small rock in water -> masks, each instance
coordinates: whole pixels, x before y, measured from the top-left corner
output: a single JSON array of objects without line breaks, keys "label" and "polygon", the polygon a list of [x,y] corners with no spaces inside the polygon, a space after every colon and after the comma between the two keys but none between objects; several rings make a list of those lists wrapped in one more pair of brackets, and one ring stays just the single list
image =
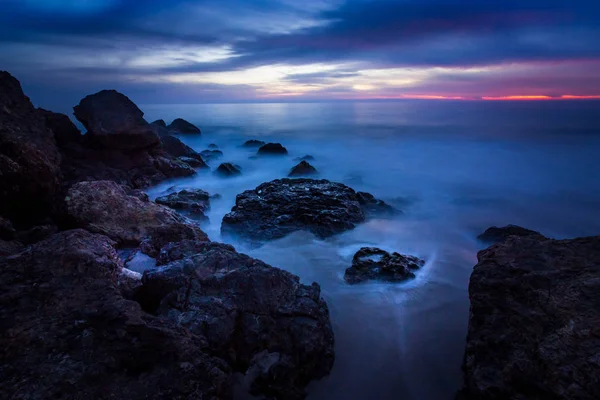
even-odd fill
[{"label": "small rock in water", "polygon": [[242,168],[237,165],[229,163],[224,163],[219,166],[215,172],[215,173],[224,177],[229,177],[241,175],[241,169]]},{"label": "small rock in water", "polygon": [[200,134],[201,132],[199,128],[187,121],[183,119],[179,118],[173,121],[168,127],[169,130],[174,132],[181,133],[185,133]]},{"label": "small rock in water", "polygon": [[156,198],[155,202],[173,209],[188,212],[192,214],[203,216],[205,218],[204,212],[210,208],[210,194],[200,189],[192,189],[188,190],[182,190],[176,193],[172,193],[166,196]]},{"label": "small rock in water", "polygon": [[296,158],[295,161],[299,161],[297,162],[304,161],[313,161],[315,158],[311,155],[304,155],[306,156]]},{"label": "small rock in water", "polygon": [[212,143],[208,145],[208,148],[211,149],[218,149],[218,146],[216,144]]},{"label": "small rock in water", "polygon": [[205,150],[200,153],[200,154],[204,160],[208,161],[219,158],[223,156],[223,152],[220,150]]},{"label": "small rock in water", "polygon": [[287,149],[284,147],[279,143],[267,143],[258,149],[258,155],[287,155],[288,153]]},{"label": "small rock in water", "polygon": [[248,140],[241,146],[244,147],[259,147],[264,145],[265,143],[264,141],[256,140]]},{"label": "small rock in water", "polygon": [[360,249],[353,257],[352,267],[348,268],[345,273],[344,278],[348,283],[353,284],[364,282],[370,280],[379,280],[393,282],[399,282],[415,277],[414,271],[422,267],[425,262],[417,257],[411,256],[406,256],[395,252],[391,254],[381,249],[369,247],[365,247]]},{"label": "small rock in water", "polygon": [[505,240],[511,236],[531,236],[544,237],[539,232],[535,231],[515,225],[508,225],[504,227],[490,227],[483,233],[478,236],[479,240],[486,243],[496,243],[501,242]]},{"label": "small rock in water", "polygon": [[305,161],[302,161],[294,167],[291,171],[288,176],[292,177],[299,176],[303,176],[314,175],[318,174],[318,171],[312,165]]}]

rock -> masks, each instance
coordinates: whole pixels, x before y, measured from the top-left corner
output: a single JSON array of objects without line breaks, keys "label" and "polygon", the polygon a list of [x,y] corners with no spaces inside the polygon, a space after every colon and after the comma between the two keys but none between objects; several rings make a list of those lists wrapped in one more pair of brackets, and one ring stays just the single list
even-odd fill
[{"label": "rock", "polygon": [[478,262],[471,276],[469,290],[471,304],[466,351],[464,359],[464,387],[460,398],[469,400],[508,399],[571,399],[590,400],[600,398],[600,236],[567,240],[550,240],[539,235],[513,236],[478,253]]},{"label": "rock", "polygon": [[27,230],[18,232],[16,235],[16,239],[20,242],[27,245],[39,242],[54,234],[58,232],[58,227],[52,223],[48,223],[48,224],[36,226]]},{"label": "rock", "polygon": [[[310,286],[300,284],[298,277],[234,251],[228,246],[210,244],[202,253],[174,262],[155,270],[145,272],[142,279],[143,285],[136,298],[145,309],[186,329],[193,335],[205,337],[213,354],[229,362],[235,371],[245,373],[251,368],[255,378],[251,386],[255,395],[264,394],[271,398],[299,399],[305,397],[304,388],[310,380],[322,378],[329,373],[333,362],[333,335],[325,302],[321,299],[319,286],[315,283]],[[256,367],[265,352],[280,354],[268,369],[264,362],[262,371],[257,371]]]},{"label": "rock", "polygon": [[267,143],[259,148],[257,154],[260,155],[287,155],[288,153],[287,149],[280,144],[278,143]]},{"label": "rock", "polygon": [[8,73],[0,70],[0,215],[12,221],[15,226],[31,227],[54,212],[54,199],[59,190],[61,182],[60,162],[61,158],[53,134],[46,126],[46,122],[42,114],[36,110],[28,98],[24,95],[19,81]]},{"label": "rock", "polygon": [[508,225],[504,227],[490,227],[483,233],[478,236],[478,239],[483,242],[491,244],[504,241],[511,236],[533,236],[544,237],[538,232],[514,225]]},{"label": "rock", "polygon": [[191,148],[183,143],[177,138],[171,135],[167,135],[161,137],[162,146],[165,151],[174,157],[183,158],[181,157],[189,158],[195,160],[188,164],[193,167],[198,168],[208,168],[202,156]]},{"label": "rock", "polygon": [[314,175],[318,174],[318,171],[311,165],[307,162],[305,161],[301,161],[301,162],[294,167],[293,167],[288,176],[290,177],[301,176],[305,176]]},{"label": "rock", "polygon": [[12,225],[12,223],[8,219],[1,216],[0,217],[0,239],[7,240],[11,240],[15,238],[16,236],[16,231]]},{"label": "rock", "polygon": [[390,217],[402,214],[402,212],[387,204],[383,201],[375,198],[372,194],[364,192],[357,192],[357,197],[359,202],[367,215],[371,217]]},{"label": "rock", "polygon": [[86,127],[88,139],[103,147],[118,149],[140,149],[155,146],[160,143],[159,137],[149,124],[144,120],[142,111],[126,96],[114,90],[104,90],[86,97],[74,108],[74,113],[77,119]]},{"label": "rock", "polygon": [[156,198],[155,202],[170,208],[206,218],[205,213],[210,207],[210,194],[200,189],[191,189],[189,190],[182,190],[178,192]]},{"label": "rock", "polygon": [[151,125],[153,125],[161,127],[166,129],[167,128],[167,124],[166,123],[162,118],[151,123]]},{"label": "rock", "polygon": [[229,177],[238,176],[242,174],[241,169],[242,168],[237,165],[229,163],[222,163],[217,169],[215,172],[217,174],[224,177]]},{"label": "rock", "polygon": [[151,257],[156,258],[159,256],[162,249],[172,243],[178,244],[187,241],[191,241],[199,243],[210,242],[207,236],[198,226],[190,224],[184,225],[170,224],[157,227],[158,228],[153,229],[151,236],[141,242],[140,249],[143,253]]},{"label": "rock", "polygon": [[53,134],[56,142],[59,146],[74,142],[79,142],[82,138],[82,134],[67,115],[53,112],[39,108],[38,112],[42,115],[45,120],[46,126]]},{"label": "rock", "polygon": [[195,158],[185,157],[177,157],[178,160],[187,164],[191,167],[194,168],[199,168],[204,169],[208,168],[208,165],[203,161],[199,160]]},{"label": "rock", "polygon": [[256,147],[260,147],[264,145],[265,145],[265,143],[264,141],[256,140],[248,140],[241,146],[244,147],[248,147],[252,148]]},{"label": "rock", "polygon": [[218,149],[218,146],[216,144],[212,143],[208,145],[208,148],[211,149]]},{"label": "rock", "polygon": [[150,201],[145,201],[133,195],[128,195],[123,187],[111,181],[93,181],[77,183],[69,189],[65,202],[65,211],[69,220],[74,227],[83,228],[92,232],[104,234],[122,245],[137,245],[143,240],[151,236],[157,231],[163,229],[170,229],[176,231],[195,229],[201,232],[196,226],[190,228],[191,222],[171,209],[156,204]]},{"label": "rock", "polygon": [[195,126],[184,119],[178,118],[173,121],[167,128],[171,131],[179,133],[184,133],[199,134],[201,133],[200,129]]},{"label": "rock", "polygon": [[425,262],[417,257],[411,256],[406,256],[395,252],[391,254],[378,248],[364,247],[359,250],[353,257],[352,267],[346,269],[344,278],[348,283],[353,284],[364,282],[370,280],[379,280],[393,282],[399,282],[416,277],[414,272],[423,266]]},{"label": "rock", "polygon": [[169,130],[167,128],[165,121],[161,119],[162,120],[158,120],[151,123],[150,126],[153,130],[161,139],[165,136],[169,136],[170,134]]},{"label": "rock", "polygon": [[200,153],[200,154],[204,160],[209,161],[215,159],[217,159],[223,156],[223,152],[219,150],[205,150]]},{"label": "rock", "polygon": [[166,265],[174,261],[178,261],[195,255],[201,253],[205,253],[212,249],[219,249],[234,252],[235,250],[233,246],[227,244],[203,241],[192,239],[185,239],[177,242],[170,242],[162,247],[156,259],[158,266]]},{"label": "rock", "polygon": [[313,161],[315,158],[311,155],[304,155],[306,156],[296,158],[295,161],[299,161],[297,162],[304,161]]},{"label": "rock", "polygon": [[224,217],[221,230],[222,234],[234,236],[256,242],[281,238],[295,231],[306,230],[311,232],[321,239],[352,229],[367,218],[360,196],[352,189],[342,184],[323,180],[301,179],[283,179],[261,184],[256,189],[243,192],[237,196],[236,203],[231,212]]},{"label": "rock", "polygon": [[188,331],[169,320],[144,313],[137,302],[126,300],[121,293],[131,286],[132,279],[123,274],[122,264],[113,247],[114,243],[106,237],[80,230],[59,233],[19,254],[0,260],[0,322],[3,344],[0,348],[0,370],[2,374],[0,398],[23,399],[174,399],[194,398],[213,399],[230,398],[231,370],[225,361],[209,355],[206,339]]}]

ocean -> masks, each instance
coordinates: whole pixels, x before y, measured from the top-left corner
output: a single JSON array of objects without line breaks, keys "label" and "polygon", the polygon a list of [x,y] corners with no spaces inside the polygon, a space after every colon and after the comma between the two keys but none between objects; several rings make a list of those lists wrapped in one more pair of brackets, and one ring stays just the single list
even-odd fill
[{"label": "ocean", "polygon": [[[468,282],[478,251],[485,247],[475,237],[491,225],[517,224],[556,238],[562,238],[600,234],[600,102],[577,101],[518,102],[392,101],[372,102],[163,105],[140,105],[148,121],[181,117],[202,128],[202,136],[180,135],[181,140],[199,152],[214,142],[224,153],[223,158],[208,164],[214,169],[223,161],[241,165],[243,176],[225,179],[204,170],[196,176],[162,183],[148,192],[153,199],[170,188],[199,188],[223,197],[213,201],[205,229],[212,240],[220,241],[220,220],[233,206],[236,195],[261,183],[286,176],[298,157],[310,154],[321,178],[344,183],[355,189],[369,192],[404,211],[404,215],[391,220],[372,219],[353,230],[322,241],[303,231],[254,249],[237,242],[230,243],[243,252],[298,275],[304,283],[319,282],[328,305],[335,334],[336,361],[331,375],[309,386],[309,400],[365,399],[450,400],[461,385],[461,370],[469,313]],[[414,280],[402,284],[374,283],[350,286],[343,281],[344,270],[350,266],[353,254],[364,245],[419,256],[428,262]],[[249,138],[282,143],[291,155],[281,158],[250,158],[257,150],[238,147]]]}]

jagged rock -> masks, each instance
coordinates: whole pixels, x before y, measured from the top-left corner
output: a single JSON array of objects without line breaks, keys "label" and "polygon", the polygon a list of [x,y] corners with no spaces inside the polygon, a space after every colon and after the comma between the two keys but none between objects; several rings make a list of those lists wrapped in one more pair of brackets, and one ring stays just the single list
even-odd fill
[{"label": "jagged rock", "polygon": [[315,175],[319,173],[318,172],[312,165],[305,161],[301,161],[301,162],[294,167],[293,167],[288,176],[290,177],[303,176]]},{"label": "jagged rock", "polygon": [[219,150],[205,150],[200,153],[204,160],[209,161],[215,159],[217,159],[223,156],[223,152]]},{"label": "jagged rock", "polygon": [[200,189],[191,189],[189,190],[182,190],[178,192],[156,198],[155,202],[170,208],[206,218],[205,213],[210,207],[210,194]]},{"label": "jagged rock", "polygon": [[264,145],[265,145],[265,143],[264,141],[256,140],[248,140],[241,146],[244,147],[249,147],[251,148],[256,147],[260,147]]},{"label": "jagged rock", "polygon": [[[361,198],[351,187],[325,180],[302,179],[281,179],[262,184],[255,189],[246,191],[237,196],[236,203],[231,212],[224,217],[221,230],[222,234],[236,236],[256,242],[281,238],[295,231],[306,230],[321,238],[331,236],[352,229],[368,217],[361,203]],[[370,204],[367,208],[372,213],[373,208]]]},{"label": "jagged rock", "polygon": [[478,253],[478,260],[470,279],[469,292],[471,304],[466,351],[463,368],[465,379],[463,391],[458,398],[470,400],[521,399],[567,399],[590,400],[600,398],[600,236],[567,240],[550,240],[539,235],[513,236]]},{"label": "jagged rock", "polygon": [[82,135],[79,130],[67,115],[53,112],[39,108],[38,112],[42,115],[45,120],[46,126],[54,135],[56,143],[60,146],[73,142],[77,142],[82,140]]},{"label": "jagged rock", "polygon": [[86,127],[88,139],[102,147],[120,149],[140,149],[155,146],[160,143],[159,137],[149,124],[144,120],[142,111],[126,96],[114,90],[104,90],[86,97],[74,108],[74,113],[77,119]]},{"label": "jagged rock", "polygon": [[264,394],[273,398],[299,399],[304,397],[303,389],[310,380],[321,378],[329,373],[333,362],[333,335],[325,302],[321,299],[319,286],[315,283],[310,286],[300,284],[298,277],[237,252],[227,246],[216,244],[207,244],[205,249],[200,253],[144,273],[142,280],[143,285],[136,298],[144,308],[189,330],[190,334],[206,337],[210,348],[214,354],[230,362],[235,371],[244,373],[257,362],[257,358],[265,352],[279,354],[277,367],[269,373],[256,374],[252,386],[254,394]]},{"label": "jagged rock", "polygon": [[188,164],[196,168],[208,168],[202,156],[194,150],[182,142],[177,138],[171,135],[167,135],[161,137],[162,146],[165,151],[174,157],[183,158],[181,157],[189,158],[196,161],[192,161]]},{"label": "jagged rock", "polygon": [[395,252],[391,254],[378,248],[364,247],[359,250],[353,257],[352,266],[345,271],[344,279],[351,284],[361,283],[370,280],[379,280],[393,282],[399,282],[415,277],[414,272],[424,265],[424,261],[414,256],[406,256]]},{"label": "jagged rock", "polygon": [[0,348],[0,370],[2,374],[0,398],[13,399],[43,399],[58,398],[79,400],[98,399],[181,399],[188,398],[219,399],[230,398],[231,370],[225,362],[208,354],[207,340],[166,319],[143,312],[138,303],[124,299],[122,294],[134,282],[122,273],[122,262],[113,248],[114,244],[108,237],[80,230],[59,233],[19,254],[0,260],[0,329],[3,344]]},{"label": "jagged rock", "polygon": [[219,166],[215,172],[217,174],[224,177],[230,177],[237,176],[242,174],[241,169],[242,168],[238,166],[230,163],[224,163]]},{"label": "jagged rock", "polygon": [[173,121],[167,128],[171,131],[179,133],[184,133],[199,134],[201,133],[200,129],[195,126],[184,119],[178,118]]},{"label": "jagged rock", "polygon": [[216,144],[212,143],[208,145],[208,148],[211,149],[218,149],[218,146]]},{"label": "jagged rock", "polygon": [[478,236],[478,239],[483,242],[492,244],[506,240],[509,236],[535,236],[544,237],[538,232],[514,225],[508,225],[504,227],[490,227],[483,233]]},{"label": "jagged rock", "polygon": [[304,161],[313,161],[315,158],[311,155],[304,155],[306,156],[296,158],[295,161],[299,161],[297,162]]},{"label": "jagged rock", "polygon": [[36,110],[28,98],[24,95],[19,81],[6,72],[0,71],[0,215],[10,219],[14,225],[29,227],[48,217],[53,211],[54,198],[57,194],[61,183],[60,163],[61,159],[53,134],[46,126],[46,122],[42,114]]},{"label": "jagged rock", "polygon": [[267,143],[259,148],[257,154],[260,155],[287,155],[288,153],[287,149],[284,147],[279,143]]},{"label": "jagged rock", "polygon": [[[69,189],[65,202],[65,211],[70,221],[73,226],[83,228],[92,232],[104,234],[122,245],[137,245],[143,240],[153,235],[157,230],[166,229],[171,229],[175,231],[191,229],[189,220],[170,209],[156,204],[150,201],[145,201],[133,195],[128,195],[123,187],[111,181],[92,181],[77,183]],[[201,232],[199,228],[194,228]]]}]

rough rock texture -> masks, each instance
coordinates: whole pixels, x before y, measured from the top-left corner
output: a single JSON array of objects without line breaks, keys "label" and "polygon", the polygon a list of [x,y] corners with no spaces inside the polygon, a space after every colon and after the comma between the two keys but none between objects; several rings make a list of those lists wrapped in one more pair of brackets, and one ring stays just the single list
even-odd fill
[{"label": "rough rock texture", "polygon": [[250,147],[248,148],[260,147],[264,145],[265,145],[265,143],[264,141],[256,140],[252,139],[254,140],[249,140],[245,142],[242,146],[243,147]]},{"label": "rough rock texture", "polygon": [[182,190],[178,192],[156,198],[155,202],[173,209],[195,215],[206,217],[204,214],[210,207],[210,195],[209,193],[199,189],[190,189],[188,190]]},{"label": "rough rock texture", "polygon": [[159,137],[148,123],[143,118],[143,113],[128,97],[114,90],[104,90],[86,97],[74,108],[74,113],[77,119],[86,127],[88,138],[103,147],[121,149],[137,149],[155,146],[159,144]]},{"label": "rough rock texture", "polygon": [[73,142],[82,141],[82,135],[79,130],[67,115],[46,110],[40,108],[38,111],[44,118],[46,126],[54,135],[56,142],[59,146]]},{"label": "rough rock texture", "polygon": [[174,211],[170,209],[127,193],[125,188],[111,181],[92,181],[77,183],[69,189],[65,202],[66,213],[71,223],[76,227],[87,229],[92,232],[104,234],[122,245],[136,245],[159,229],[172,229],[176,231],[189,228],[190,222]]},{"label": "rough rock texture", "polygon": [[225,177],[230,177],[237,176],[242,174],[241,169],[242,168],[237,165],[229,163],[222,163],[215,171],[216,174]]},{"label": "rough rock texture", "polygon": [[259,148],[257,154],[260,155],[287,155],[288,153],[287,149],[280,144],[278,143],[267,143]]},{"label": "rough rock texture", "polygon": [[471,276],[469,290],[471,305],[467,343],[464,365],[465,387],[459,398],[472,400],[511,399],[528,400],[565,399],[590,400],[600,398],[600,236],[567,240],[551,240],[535,235],[521,237],[513,236],[479,253],[478,262]]},{"label": "rough rock texture", "polygon": [[194,167],[208,168],[202,156],[194,150],[188,146],[184,144],[181,140],[171,135],[167,135],[165,136],[161,136],[161,140],[163,148],[166,152],[175,157],[185,157],[196,160],[192,162]]},{"label": "rough rock texture", "polygon": [[490,227],[483,233],[478,236],[479,240],[486,243],[494,243],[501,242],[505,240],[511,236],[533,236],[544,237],[538,232],[514,225],[508,225],[504,227]]},{"label": "rough rock texture", "polygon": [[53,201],[59,189],[61,180],[60,165],[60,156],[53,134],[46,126],[46,122],[42,114],[35,109],[29,99],[22,91],[19,81],[6,72],[0,71],[0,215],[8,218],[16,225],[30,226],[49,215],[53,210]]},{"label": "rough rock texture", "polygon": [[140,250],[145,254],[156,259],[159,256],[162,249],[171,244],[178,244],[187,241],[192,241],[198,243],[202,243],[209,242],[208,236],[196,225],[190,224],[178,225],[180,224],[171,224],[158,227],[152,231],[151,236],[142,241],[140,245]]},{"label": "rough rock texture", "polygon": [[207,340],[163,318],[152,316],[142,311],[138,303],[122,298],[121,286],[127,278],[120,274],[122,265],[109,238],[80,230],[63,232],[33,246],[23,253],[0,260],[0,333],[3,344],[0,348],[0,399],[73,399],[78,400],[101,399],[228,399],[231,384],[230,369],[225,362],[207,354]]},{"label": "rough rock texture", "polygon": [[[255,189],[246,191],[237,196],[236,203],[231,212],[224,216],[221,230],[223,234],[237,236],[255,242],[280,238],[298,230],[307,230],[319,237],[323,238],[352,229],[365,220],[367,216],[357,193],[352,189],[342,184],[323,180],[301,179],[281,179],[262,184]],[[382,211],[386,212],[387,208],[383,206]]]},{"label": "rough rock texture", "polygon": [[[227,360],[235,371],[252,373],[252,389],[256,394],[262,393],[270,397],[290,399],[304,398],[304,387],[310,380],[322,377],[329,373],[333,362],[333,333],[329,322],[327,305],[320,297],[320,287],[315,283],[310,286],[300,284],[298,277],[236,252],[228,246],[208,244],[202,253],[169,264],[159,269],[145,272],[142,280],[143,284],[137,298],[144,308],[160,317],[170,319],[188,330],[191,334],[205,337],[213,354]],[[248,369],[270,353],[276,361],[268,364],[263,370]]]},{"label": "rough rock texture", "polygon": [[173,121],[167,128],[171,131],[179,133],[186,133],[199,134],[201,133],[200,129],[195,126],[184,119],[178,118]]},{"label": "rough rock texture", "polygon": [[223,156],[223,152],[220,150],[205,150],[200,153],[200,155],[207,161],[211,161],[209,160],[217,159]]},{"label": "rough rock texture", "polygon": [[307,176],[314,175],[318,174],[318,171],[312,165],[305,161],[301,161],[301,162],[294,167],[293,167],[288,176],[292,177],[301,176]]},{"label": "rough rock texture", "polygon": [[157,265],[160,266],[189,257],[193,256],[200,253],[204,253],[212,249],[220,248],[229,251],[235,251],[234,247],[230,245],[221,243],[211,242],[193,239],[186,239],[175,242],[170,242],[166,244],[163,243],[156,258]]},{"label": "rough rock texture", "polygon": [[349,283],[353,284],[364,282],[370,280],[379,280],[393,282],[399,282],[415,277],[414,272],[423,266],[425,262],[417,257],[402,255],[395,252],[391,254],[381,249],[365,247],[360,249],[353,257],[352,266],[345,271],[344,279]]}]

